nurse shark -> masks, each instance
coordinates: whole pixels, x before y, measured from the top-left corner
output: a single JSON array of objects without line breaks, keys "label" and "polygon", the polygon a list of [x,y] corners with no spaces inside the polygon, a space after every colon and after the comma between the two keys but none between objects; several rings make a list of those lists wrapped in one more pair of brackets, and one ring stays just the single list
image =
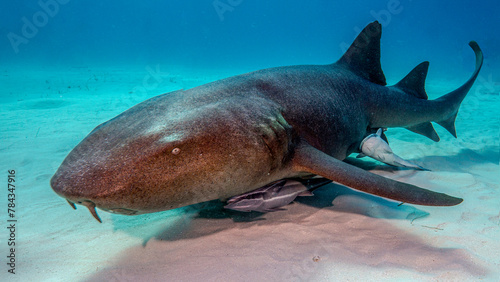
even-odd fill
[{"label": "nurse shark", "polygon": [[357,190],[404,203],[433,206],[452,206],[461,203],[462,199],[393,180],[371,173],[342,161],[352,153],[361,153],[361,141],[382,128],[403,127],[438,142],[440,140],[431,123],[436,122],[456,137],[454,124],[460,105],[477,77],[483,62],[483,54],[475,41],[469,43],[476,55],[476,67],[471,77],[459,88],[434,100],[428,100],[424,85],[429,63],[421,63],[397,84],[388,87],[380,63],[380,43],[382,27],[377,21],[366,26],[343,56],[336,63],[325,65],[306,65],[279,67],[261,70],[224,79],[186,90],[175,91],[154,97],[139,104],[97,127],[69,153],[51,180],[51,188],[74,208],[79,204],[87,207],[96,219],[100,221],[95,208],[114,213],[130,215],[162,211],[216,199],[224,200],[247,193],[283,179],[309,179],[313,177],[322,177]]}]

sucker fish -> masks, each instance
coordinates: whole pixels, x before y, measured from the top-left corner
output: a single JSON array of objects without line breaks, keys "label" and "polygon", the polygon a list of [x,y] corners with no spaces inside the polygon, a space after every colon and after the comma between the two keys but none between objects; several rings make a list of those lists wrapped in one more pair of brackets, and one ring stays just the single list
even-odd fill
[{"label": "sucker fish", "polygon": [[265,186],[250,192],[230,198],[224,208],[239,211],[248,212],[252,211],[263,212],[271,212],[281,210],[285,206],[292,202],[299,196],[313,196],[312,191],[333,181],[323,178],[313,178],[308,180],[298,179],[284,179],[273,182]]}]

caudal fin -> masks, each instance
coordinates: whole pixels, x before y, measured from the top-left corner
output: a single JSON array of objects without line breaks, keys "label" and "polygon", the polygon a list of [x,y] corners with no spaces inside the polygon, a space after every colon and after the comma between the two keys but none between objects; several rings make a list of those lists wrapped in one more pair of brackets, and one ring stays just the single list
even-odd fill
[{"label": "caudal fin", "polygon": [[[475,70],[470,78],[461,86],[457,89],[433,101],[442,104],[443,113],[447,113],[441,119],[433,120],[444,128],[456,138],[457,136],[455,126],[455,122],[460,105],[475,81],[481,68],[483,61],[483,54],[477,43],[472,40],[469,44],[475,53],[476,59],[476,63]],[[425,81],[427,74],[429,63],[427,62],[423,62],[413,69],[408,75],[395,85],[393,87],[399,89],[408,94],[420,99],[429,99],[425,91]],[[425,122],[420,124],[414,125],[406,128],[409,130],[427,137],[436,142],[440,140],[440,139],[431,122]]]},{"label": "caudal fin", "polygon": [[476,41],[472,41],[468,44],[473,50],[475,54],[476,60],[475,66],[475,70],[470,78],[461,86],[455,90],[435,100],[436,102],[440,102],[449,107],[453,109],[452,114],[448,116],[441,120],[435,121],[449,132],[456,138],[457,136],[455,126],[455,122],[458,112],[461,103],[471,88],[477,77],[482,66],[484,58],[483,59],[483,54],[479,46]]}]

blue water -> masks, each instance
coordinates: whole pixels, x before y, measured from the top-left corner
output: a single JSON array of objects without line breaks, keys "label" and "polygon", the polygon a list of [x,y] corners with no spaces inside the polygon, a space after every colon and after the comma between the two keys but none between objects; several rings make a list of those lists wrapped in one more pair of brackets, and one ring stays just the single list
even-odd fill
[{"label": "blue water", "polygon": [[[166,0],[135,1],[57,0],[0,0],[0,153],[4,180],[9,169],[17,171],[18,264],[20,274],[4,280],[6,273],[7,231],[0,232],[0,281],[196,281],[256,280],[291,281],[298,277],[305,281],[364,280],[415,280],[498,281],[500,224],[498,172],[499,168],[500,10],[499,1],[363,0],[348,1]],[[341,188],[322,191],[283,212],[266,214],[258,220],[244,215],[231,217],[217,209],[189,207],[158,213],[129,217],[100,212],[104,224],[97,224],[83,206],[74,211],[50,189],[49,181],[64,158],[94,127],[147,98],[172,90],[189,88],[214,79],[269,67],[302,64],[328,64],[336,61],[367,23],[377,20],[383,25],[381,45],[382,67],[389,83],[396,83],[421,61],[430,61],[427,89],[432,99],[461,85],[474,70],[474,55],[467,42],[477,40],[485,55],[484,66],[474,86],[464,101],[457,119],[458,140],[436,125],[442,140],[438,144],[403,129],[391,129],[391,146],[397,154],[430,166],[431,172],[398,171],[379,165],[383,174],[464,198],[464,204],[451,208],[396,207],[386,200]],[[0,195],[1,221],[6,222],[7,193]],[[157,69],[167,74],[157,81],[149,75]],[[431,215],[424,221],[418,222],[422,214]]]},{"label": "blue water", "polygon": [[495,67],[500,61],[497,49],[500,45],[499,24],[500,5],[495,1],[414,1],[410,0],[344,1],[255,1],[241,0],[149,1],[145,4],[140,4],[136,1],[99,1],[53,0],[25,1],[4,1],[0,2],[1,20],[0,60],[2,65],[53,66],[76,66],[80,67],[130,65],[166,64],[194,68],[253,70],[272,66],[300,64],[323,64],[333,62],[338,59],[346,45],[350,44],[356,35],[368,22],[379,20],[384,26],[382,45],[382,65],[391,80],[391,73],[399,75],[410,70],[416,64],[424,60],[431,60],[431,74],[467,77],[463,72],[472,70],[473,56],[467,45],[469,40],[477,40],[485,52],[487,60],[486,67]]}]

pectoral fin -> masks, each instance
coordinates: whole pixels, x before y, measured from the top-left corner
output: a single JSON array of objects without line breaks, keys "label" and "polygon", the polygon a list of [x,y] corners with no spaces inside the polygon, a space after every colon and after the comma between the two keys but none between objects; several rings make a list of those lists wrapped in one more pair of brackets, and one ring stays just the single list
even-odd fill
[{"label": "pectoral fin", "polygon": [[396,181],[371,173],[359,168],[336,159],[305,143],[298,146],[296,149],[292,164],[295,171],[307,172],[324,177],[351,188],[375,195],[406,203],[430,206],[452,206],[461,203],[462,199],[453,197],[442,193],[438,193],[409,184]]}]

